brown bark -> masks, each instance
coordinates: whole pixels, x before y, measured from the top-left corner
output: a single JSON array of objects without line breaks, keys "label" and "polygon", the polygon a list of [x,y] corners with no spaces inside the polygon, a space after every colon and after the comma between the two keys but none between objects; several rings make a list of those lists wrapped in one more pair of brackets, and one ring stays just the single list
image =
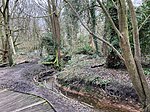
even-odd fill
[{"label": "brown bark", "polygon": [[134,86],[137,91],[139,96],[140,96],[140,99],[144,99],[143,93],[144,94],[142,90],[142,86],[139,82],[139,78],[137,74],[138,74],[136,66],[134,60],[131,49],[129,41],[128,30],[127,20],[126,15],[126,11],[125,0],[119,0],[118,4],[119,6],[118,8],[120,9],[118,13],[119,15],[119,29],[121,33],[122,31],[122,34],[124,38],[125,39],[120,39],[120,45],[122,49],[123,56],[125,60],[125,63],[127,67],[128,71],[130,75],[130,77]]},{"label": "brown bark", "polygon": [[124,38],[123,40],[121,37],[121,41],[120,43],[122,50],[123,56],[125,60],[125,63],[127,68],[132,82],[134,87],[135,88],[140,99],[144,107],[148,105],[149,105],[150,91],[150,90],[146,81],[143,71],[140,61],[140,49],[138,31],[136,18],[133,8],[130,3],[132,3],[132,2],[128,0],[128,2],[131,12],[132,10],[131,14],[132,24],[134,33],[133,34],[134,39],[135,53],[135,58],[134,60],[130,45],[129,40],[128,24],[127,23],[126,7],[125,0],[119,0],[118,5],[119,3],[119,8],[118,6],[119,12],[118,11],[119,17],[119,25],[120,33],[121,31]]},{"label": "brown bark", "polygon": [[[139,34],[138,25],[136,17],[136,15],[133,4],[131,0],[127,0],[128,5],[129,7],[131,18],[133,30],[133,34],[134,46],[134,58],[136,65],[139,77],[141,82],[140,82],[143,88],[142,88],[144,93],[145,99],[144,103],[143,101],[144,104],[143,104],[145,108],[146,106],[150,105],[150,87],[149,89],[148,85],[146,81],[146,78],[145,78],[143,69],[141,65],[141,52],[139,38]],[[148,106],[147,108],[150,112],[150,109],[148,109]]]},{"label": "brown bark", "polygon": [[55,46],[57,46],[58,56],[59,62],[60,60],[60,42],[61,44],[60,39],[60,30],[59,17],[56,6],[56,2],[55,4],[56,1],[54,0],[50,0],[52,1],[53,11],[55,11],[55,14],[54,12],[53,17],[55,29],[56,41],[57,45]]},{"label": "brown bark", "polygon": [[[110,32],[108,30],[107,32],[109,25],[108,27],[108,22],[107,24],[108,20],[109,19],[105,18],[105,23],[104,32],[103,39],[106,40],[109,38],[107,37],[111,35],[107,34]],[[108,55],[108,50],[109,50],[107,45],[103,42],[102,45],[102,52],[105,57],[109,56]]]},{"label": "brown bark", "polygon": [[60,48],[61,41],[60,36],[60,29],[59,20],[59,16],[57,11],[56,2],[55,0],[50,0],[52,1],[48,0],[49,10],[50,15],[53,11],[54,13],[51,15],[50,16],[52,27],[52,35],[55,43],[56,49],[56,58],[58,58],[58,61],[57,66],[58,64],[59,63],[61,59]]}]

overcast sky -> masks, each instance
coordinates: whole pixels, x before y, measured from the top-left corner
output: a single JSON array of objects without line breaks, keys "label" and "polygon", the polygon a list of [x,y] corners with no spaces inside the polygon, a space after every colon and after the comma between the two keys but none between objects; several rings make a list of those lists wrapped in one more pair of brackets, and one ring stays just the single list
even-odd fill
[{"label": "overcast sky", "polygon": [[136,6],[140,6],[138,5],[142,4],[142,0],[132,0],[134,1],[134,5]]}]

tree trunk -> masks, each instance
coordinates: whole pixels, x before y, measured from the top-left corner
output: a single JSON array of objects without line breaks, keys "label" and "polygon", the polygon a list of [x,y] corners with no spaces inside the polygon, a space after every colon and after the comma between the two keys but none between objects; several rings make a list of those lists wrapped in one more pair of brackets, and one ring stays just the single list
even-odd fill
[{"label": "tree trunk", "polygon": [[[142,71],[139,70],[142,70],[141,64],[139,62],[135,61],[136,59],[134,60],[130,45],[129,40],[128,24],[127,20],[126,9],[126,4],[125,0],[118,0],[118,2],[119,8],[118,6],[119,12],[118,11],[119,17],[119,29],[122,34],[123,38],[120,38],[120,46],[122,50],[123,55],[125,62],[125,64],[129,73],[131,80],[136,91],[140,99],[140,100],[144,107],[148,106],[150,101],[149,98],[150,100],[150,88],[149,90],[148,85],[146,81],[145,77],[143,73],[141,74]],[[137,59],[139,58],[138,56]],[[149,112],[148,110],[147,112]]]},{"label": "tree trunk", "polygon": [[[90,9],[91,23],[91,30],[95,35],[96,29],[96,17],[95,13],[96,13],[94,4],[95,5],[96,4],[96,0],[91,0],[91,2],[90,7],[91,5]],[[99,55],[98,48],[98,44],[97,39],[93,34],[93,39],[96,51],[96,54]]]},{"label": "tree trunk", "polygon": [[9,39],[11,32],[10,33],[9,19],[10,21],[9,14],[9,0],[4,0],[2,1],[3,5],[3,11],[1,10],[2,15],[3,19],[3,28],[2,32],[3,30],[4,40],[4,44],[3,48],[4,46],[3,50],[4,48],[4,52],[2,58],[2,59],[4,63],[8,61],[10,66],[13,64],[12,52],[10,44]]},{"label": "tree trunk", "polygon": [[[108,29],[108,20],[109,19],[105,18],[105,23],[104,32],[103,39],[107,41],[108,40],[108,36],[110,36],[109,33],[111,31],[107,31]],[[102,46],[102,52],[105,57],[109,56],[108,55],[108,51],[109,51],[107,44],[106,45],[103,41]]]},{"label": "tree trunk", "polygon": [[89,35],[89,46],[95,51],[96,50],[95,45],[93,39],[93,37],[90,33]]},{"label": "tree trunk", "polygon": [[57,67],[59,65],[61,60],[60,47],[61,42],[60,37],[60,28],[59,21],[59,17],[56,6],[56,1],[55,0],[51,0],[51,3],[50,0],[48,0],[49,8],[50,17],[52,26],[52,36],[54,40],[55,44],[56,57],[56,61],[55,59]]},{"label": "tree trunk", "polygon": [[[0,43],[1,47],[0,45],[1,50],[2,50],[3,50],[4,43],[3,40],[2,27],[2,14],[0,12],[0,35],[1,45]],[[1,51],[2,52],[3,55],[3,52]]]},{"label": "tree trunk", "polygon": [[145,97],[145,102],[142,103],[144,103],[143,105],[145,109],[145,112],[149,112],[150,110],[150,88],[149,88],[147,83],[145,77],[143,69],[141,65],[141,52],[139,39],[139,35],[138,24],[137,22],[135,10],[133,4],[131,0],[127,0],[128,5],[129,7],[131,18],[133,30],[133,34],[134,46],[134,58],[137,68],[139,77],[140,77],[141,84],[142,84]]}]

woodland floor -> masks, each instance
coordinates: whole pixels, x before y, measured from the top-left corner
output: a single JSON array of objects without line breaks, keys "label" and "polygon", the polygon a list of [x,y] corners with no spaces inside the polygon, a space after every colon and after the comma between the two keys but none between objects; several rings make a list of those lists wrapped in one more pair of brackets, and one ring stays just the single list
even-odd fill
[{"label": "woodland floor", "polygon": [[81,103],[76,100],[71,99],[66,97],[59,92],[51,90],[53,89],[51,88],[47,88],[41,83],[36,80],[36,78],[40,75],[38,74],[42,75],[47,73],[51,75],[54,75],[52,74],[53,72],[55,73],[53,68],[44,66],[40,64],[37,63],[37,61],[33,61],[29,62],[26,62],[15,65],[12,67],[8,67],[0,68],[0,89],[4,89],[11,90],[11,91],[23,93],[38,96],[36,97],[40,97],[47,101],[52,107],[54,111],[55,112],[96,112],[96,110],[94,110],[88,106]]},{"label": "woodland floor", "polygon": [[[72,57],[72,58],[69,62],[65,67],[63,71],[58,76],[58,80],[61,85],[63,85],[63,89],[64,93],[68,94],[68,96],[75,97],[75,93],[76,94],[76,98],[78,98],[78,100],[83,101],[92,105],[98,108],[104,108],[110,110],[110,112],[112,112],[112,110],[117,110],[114,112],[122,112],[120,111],[127,112],[138,112],[142,111],[137,94],[136,93],[129,78],[128,72],[124,69],[109,69],[104,66],[105,60],[103,57],[99,58],[93,58],[93,56],[83,55],[76,55]],[[150,77],[148,74],[146,77],[149,84],[150,86]]]},{"label": "woodland floor", "polygon": [[[0,89],[6,89],[23,93],[35,95],[40,97],[44,99],[50,103],[53,108],[59,112],[117,112],[141,112],[142,110],[137,96],[133,88],[127,72],[125,69],[108,69],[103,66],[105,62],[105,58],[96,58],[92,56],[82,55],[74,55],[71,59],[60,72],[57,71],[51,67],[44,66],[37,63],[37,60],[32,59],[36,57],[23,57],[25,58],[20,57],[15,61],[18,63],[23,60],[23,63],[17,64],[12,67],[8,67],[0,68]],[[57,75],[58,82],[53,89],[52,84],[51,80],[53,75]],[[150,85],[150,76],[146,76],[148,82]],[[24,60],[33,60],[31,61],[26,61]],[[35,80],[39,78],[41,80]],[[49,78],[49,73],[51,75]]]}]

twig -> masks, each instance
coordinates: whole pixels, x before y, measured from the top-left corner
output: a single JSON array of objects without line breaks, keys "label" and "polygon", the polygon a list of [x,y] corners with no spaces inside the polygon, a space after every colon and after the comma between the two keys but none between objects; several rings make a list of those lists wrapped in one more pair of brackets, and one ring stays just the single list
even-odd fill
[{"label": "twig", "polygon": [[148,16],[147,16],[143,22],[141,24],[138,29],[140,31],[143,26],[150,17],[150,15]]},{"label": "twig", "polygon": [[4,14],[9,5],[9,0],[7,0],[4,8],[3,12]]},{"label": "twig", "polygon": [[118,9],[118,8],[115,2],[113,1],[115,0],[112,0],[112,2],[116,9]]},{"label": "twig", "polygon": [[102,9],[104,13],[109,20],[116,33],[119,34],[117,35],[121,37],[120,38],[124,39],[123,35],[121,33],[116,26],[110,15],[107,10],[103,4],[100,0],[97,0],[97,1]]},{"label": "twig", "polygon": [[2,52],[9,52],[7,50],[1,49],[0,50]]}]

